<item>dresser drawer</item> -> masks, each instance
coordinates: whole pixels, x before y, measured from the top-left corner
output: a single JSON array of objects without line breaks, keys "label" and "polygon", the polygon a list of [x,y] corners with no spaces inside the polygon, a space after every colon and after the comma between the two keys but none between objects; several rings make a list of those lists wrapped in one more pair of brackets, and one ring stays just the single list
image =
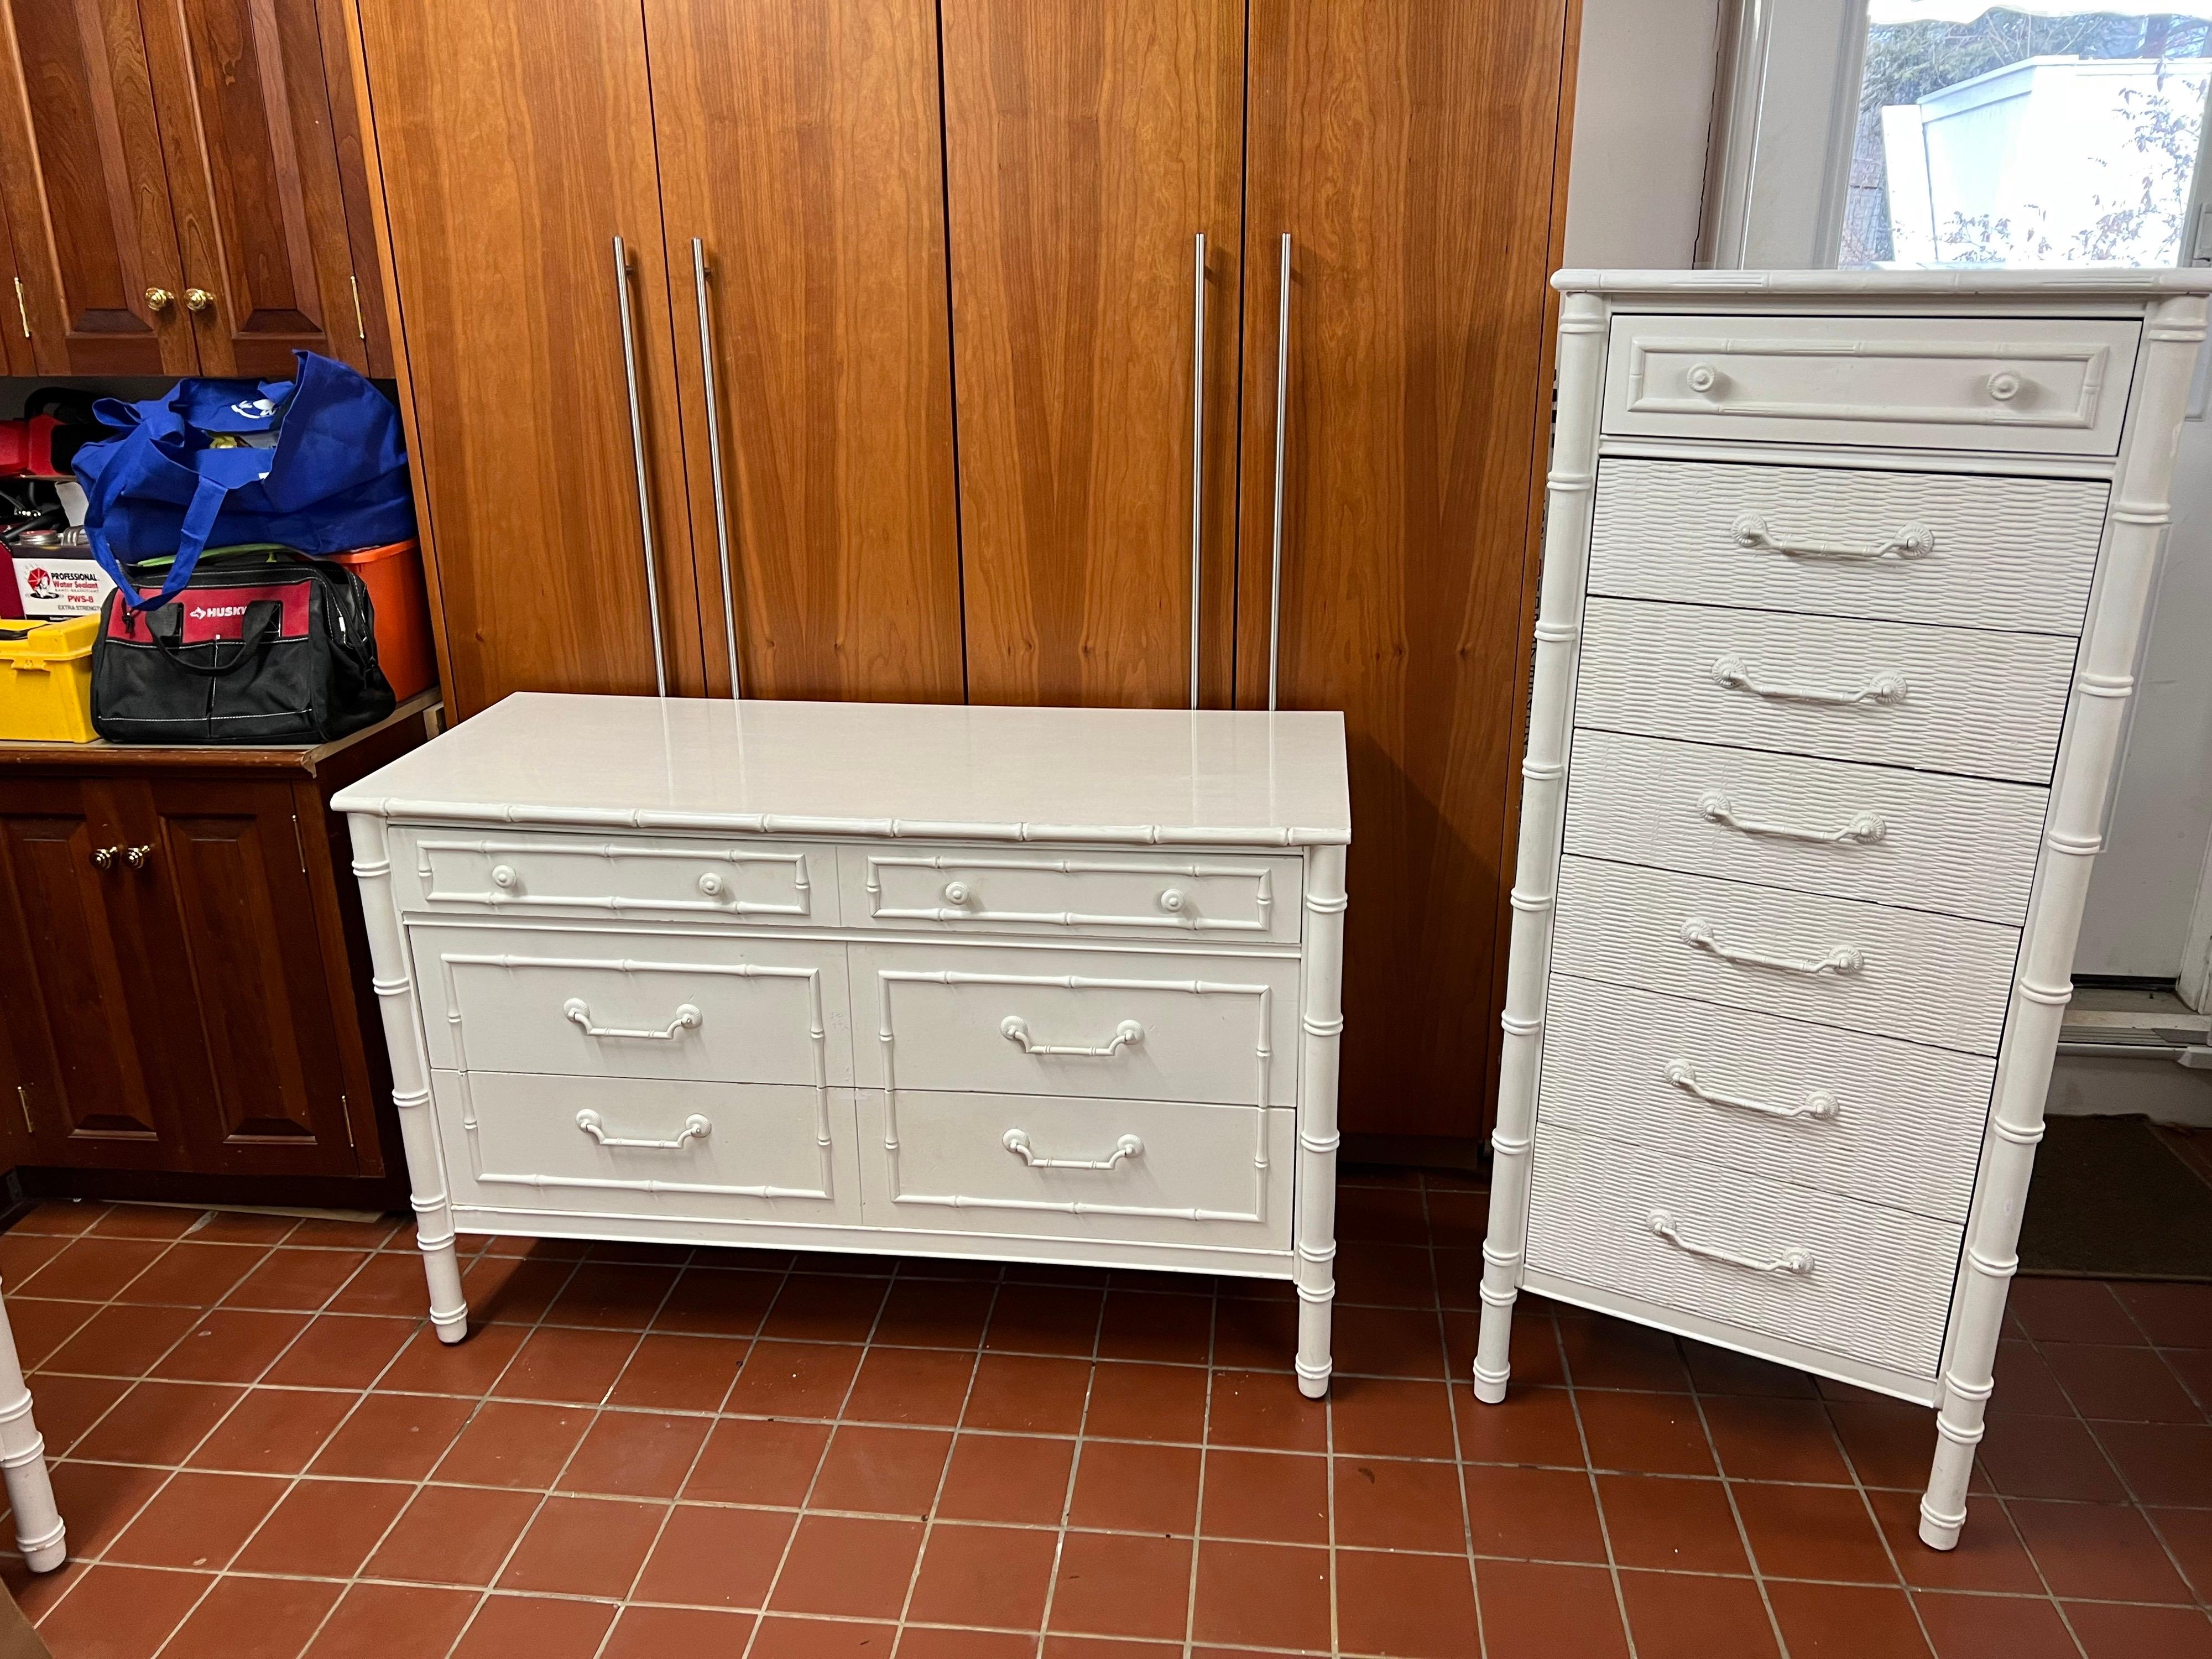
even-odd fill
[{"label": "dresser drawer", "polygon": [[1547,988],[1538,1111],[1541,1122],[1637,1143],[1707,1164],[1964,1223],[1980,1152],[1995,1066],[1990,1060],[1555,975]]},{"label": "dresser drawer", "polygon": [[843,945],[708,933],[639,933],[579,928],[458,927],[417,923],[409,933],[425,1009],[427,1042],[434,1067],[507,1073],[814,1085],[849,1083],[850,1049]]},{"label": "dresser drawer", "polygon": [[451,1194],[457,1209],[591,1214],[616,1233],[625,1218],[857,1222],[861,1211],[851,1091],[825,1088],[659,1080],[625,1082],[555,1076],[436,1071],[431,1081]]},{"label": "dresser drawer", "polygon": [[2054,634],[2079,633],[2101,540],[2109,488],[2103,483],[1612,458],[1600,465],[1588,580],[1592,594]]},{"label": "dresser drawer", "polygon": [[2025,918],[2049,793],[2042,787],[1584,729],[1574,732],[1564,842],[1566,852],[2016,925]]},{"label": "dresser drawer", "polygon": [[1980,1054],[1994,1054],[2002,1033],[2019,937],[2017,930],[1976,921],[1569,856],[1560,862],[1553,953],[1556,972]]},{"label": "dresser drawer", "polygon": [[1594,598],[1587,605],[1575,714],[1578,726],[2042,784],[2049,782],[2077,648],[2075,640]]},{"label": "dresser drawer", "polygon": [[1606,434],[2102,456],[2117,454],[2141,325],[2133,320],[2024,319],[1623,314],[1612,319],[1601,428]]},{"label": "dresser drawer", "polygon": [[1297,942],[1300,928],[1301,860],[1292,857],[1038,850],[901,845],[889,848],[848,846],[840,852],[843,911],[854,925],[917,931],[1028,933],[1106,937],[1189,937],[1224,942]]},{"label": "dresser drawer", "polygon": [[1864,1204],[1540,1122],[1535,1132],[1527,1255],[1529,1268],[1859,1361],[1931,1379],[1937,1371],[1963,1231],[1961,1224]]},{"label": "dresser drawer", "polygon": [[478,834],[468,830],[396,829],[392,836],[395,888],[404,908],[481,914],[618,916],[642,920],[667,915],[705,921],[834,925],[837,920],[833,848],[796,842],[655,839],[559,834]]},{"label": "dresser drawer", "polygon": [[860,1097],[868,1219],[879,1225],[1207,1244],[1285,1252],[1291,1246],[1291,1184],[1296,1149],[1294,1112],[1245,1107],[924,1091],[901,1087],[893,1095],[864,1091]]},{"label": "dresser drawer", "polygon": [[1296,1103],[1298,963],[1288,958],[947,945],[856,945],[851,954],[855,1016],[862,1032],[855,1046],[855,1081],[862,1085],[930,1090],[1287,1106]]}]

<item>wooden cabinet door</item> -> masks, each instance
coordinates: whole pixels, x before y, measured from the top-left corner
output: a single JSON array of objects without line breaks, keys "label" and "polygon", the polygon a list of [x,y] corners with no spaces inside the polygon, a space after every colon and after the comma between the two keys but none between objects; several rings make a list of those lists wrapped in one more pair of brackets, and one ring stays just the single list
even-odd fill
[{"label": "wooden cabinet door", "polygon": [[1279,236],[1293,237],[1283,491],[1280,706],[1343,709],[1350,743],[1353,821],[1345,988],[1344,1123],[1357,1132],[1475,1136],[1495,1074],[1498,923],[1512,862],[1510,812],[1535,506],[1549,420],[1547,283],[1565,206],[1561,95],[1571,0],[1253,0],[1239,602],[1239,703],[1265,708],[1275,465]]},{"label": "wooden cabinet door", "polygon": [[[708,685],[726,696],[729,679],[715,526],[714,464],[704,412],[698,313],[707,313],[744,691],[781,697],[961,701],[963,689],[935,5],[927,0],[645,0],[669,267],[677,292],[677,348],[685,391],[699,609],[705,621]],[[703,293],[695,277],[692,239],[700,239],[708,276]]]},{"label": "wooden cabinet door", "polygon": [[137,878],[119,855],[125,835],[107,790],[66,780],[9,779],[0,799],[0,958],[7,962],[0,1000],[0,1115],[28,1126],[35,1162],[88,1167],[144,1169],[182,1167],[185,1140],[165,1053],[146,1039],[176,1018],[169,988],[157,983],[138,950],[130,914]]},{"label": "wooden cabinet door", "polygon": [[287,376],[296,349],[312,349],[367,371],[366,328],[356,308],[351,254],[315,0],[140,0],[187,287],[187,310],[204,373],[215,375]]},{"label": "wooden cabinet door", "polygon": [[122,878],[143,896],[140,925],[149,957],[164,965],[164,1022],[183,1039],[171,1061],[190,1168],[222,1174],[353,1174],[354,1164],[336,1019],[291,786],[160,776],[130,788],[131,833],[143,833],[146,863]]},{"label": "wooden cabinet door", "polygon": [[[450,661],[449,712],[462,718],[518,690],[652,693],[657,682],[622,319],[629,318],[669,690],[697,694],[703,683],[643,20],[638,9],[587,0],[380,0],[360,9],[366,73],[398,290],[422,518],[428,526]],[[623,238],[631,270],[618,276],[611,246]]]},{"label": "wooden cabinet door", "polygon": [[22,282],[6,216],[5,191],[0,189],[0,373],[27,377],[39,373],[29,322],[28,291]]},{"label": "wooden cabinet door", "polygon": [[[1244,114],[1243,0],[942,0],[942,28],[969,694],[979,702],[1179,706],[1189,700],[1194,494],[1203,538],[1201,686],[1209,704],[1229,698]],[[1194,440],[1194,236],[1206,235],[1203,434]]]},{"label": "wooden cabinet door", "polygon": [[0,76],[0,193],[4,193],[39,373],[113,375],[191,373],[198,361],[188,313],[137,0],[0,0],[7,49]]}]

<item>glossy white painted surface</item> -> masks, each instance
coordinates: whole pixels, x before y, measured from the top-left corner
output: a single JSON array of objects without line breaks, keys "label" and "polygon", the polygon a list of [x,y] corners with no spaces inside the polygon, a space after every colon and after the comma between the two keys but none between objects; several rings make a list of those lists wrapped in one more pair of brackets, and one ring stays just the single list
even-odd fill
[{"label": "glossy white painted surface", "polygon": [[517,696],[346,791],[436,1327],[448,1342],[466,1333],[453,1230],[1183,1267],[1291,1279],[1299,1294],[1297,1386],[1317,1397],[1331,1376],[1336,1066],[1347,800],[1340,716],[752,703]]}]

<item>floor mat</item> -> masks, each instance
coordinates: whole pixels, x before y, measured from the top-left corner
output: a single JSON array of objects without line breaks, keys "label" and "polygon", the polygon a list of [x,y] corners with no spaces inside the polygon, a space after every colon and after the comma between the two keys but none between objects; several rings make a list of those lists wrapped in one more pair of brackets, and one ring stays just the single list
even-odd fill
[{"label": "floor mat", "polygon": [[2212,1281],[2212,1187],[2175,1152],[2147,1118],[2056,1116],[2046,1119],[2046,1135],[2039,1147],[2019,1246],[2021,1272],[2034,1274]]}]

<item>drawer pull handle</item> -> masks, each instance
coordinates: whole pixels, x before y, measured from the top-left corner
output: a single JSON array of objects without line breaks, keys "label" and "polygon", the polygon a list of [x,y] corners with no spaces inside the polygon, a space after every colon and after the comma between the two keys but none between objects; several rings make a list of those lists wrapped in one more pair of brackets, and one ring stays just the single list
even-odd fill
[{"label": "drawer pull handle", "polygon": [[1033,1154],[1026,1131],[1018,1127],[1007,1130],[1001,1141],[1007,1151],[1019,1157],[1028,1168],[1110,1171],[1125,1159],[1140,1158],[1145,1150],[1141,1138],[1133,1133],[1121,1135],[1112,1153],[1103,1159],[1064,1159],[1039,1158]]},{"label": "drawer pull handle", "polygon": [[1736,543],[1746,549],[1767,550],[1794,557],[1850,561],[1874,561],[1889,557],[1912,561],[1932,554],[1935,547],[1934,532],[1925,525],[1912,521],[1904,526],[1889,540],[1870,547],[1803,541],[1784,541],[1774,538],[1764,516],[1747,511],[1735,518],[1732,528]]},{"label": "drawer pull handle", "polygon": [[1694,916],[1685,919],[1679,933],[1683,942],[1729,963],[1808,975],[1832,974],[1838,975],[1856,973],[1865,966],[1863,953],[1854,946],[1840,946],[1819,957],[1778,957],[1721,944],[1708,920]]},{"label": "drawer pull handle", "polygon": [[725,877],[719,872],[711,871],[702,873],[697,879],[697,887],[702,893],[710,898],[719,898],[726,890],[726,884]]},{"label": "drawer pull handle", "polygon": [[2002,402],[2009,402],[2018,395],[2025,383],[2019,373],[2009,370],[2001,370],[1990,375],[1987,386],[1988,394],[1992,399]]},{"label": "drawer pull handle", "polygon": [[1121,1021],[1110,1041],[1100,1047],[1048,1045],[1032,1042],[1025,1019],[1018,1015],[1007,1015],[1000,1025],[1002,1035],[1030,1054],[1109,1058],[1124,1045],[1134,1046],[1145,1040],[1142,1024],[1134,1020]]},{"label": "drawer pull handle", "polygon": [[1722,1248],[1694,1243],[1682,1237],[1674,1213],[1662,1207],[1655,1207],[1650,1213],[1649,1224],[1653,1233],[1688,1254],[1762,1273],[1784,1272],[1801,1275],[1811,1273],[1814,1265],[1814,1253],[1807,1246],[1793,1245],[1774,1256],[1757,1257],[1739,1254]]},{"label": "drawer pull handle", "polygon": [[691,1139],[706,1139],[713,1131],[710,1120],[696,1113],[686,1118],[682,1132],[672,1139],[623,1138],[607,1135],[604,1128],[604,1121],[598,1111],[588,1108],[577,1113],[577,1126],[601,1147],[680,1151]]},{"label": "drawer pull handle", "polygon": [[1778,1118],[1830,1120],[1838,1116],[1839,1109],[1833,1095],[1825,1088],[1808,1091],[1803,1103],[1783,1107],[1710,1090],[1703,1085],[1692,1064],[1678,1059],[1669,1063],[1665,1074],[1668,1084],[1706,1103],[1744,1110]]},{"label": "drawer pull handle", "polygon": [[511,866],[502,863],[494,866],[490,872],[490,878],[494,885],[503,891],[510,891],[516,887],[518,879],[516,872]]},{"label": "drawer pull handle", "polygon": [[1163,910],[1171,914],[1180,914],[1184,908],[1187,902],[1185,894],[1179,889],[1170,887],[1163,890],[1158,898],[1158,903]]},{"label": "drawer pull handle", "polygon": [[1718,659],[1711,671],[1711,679],[1725,688],[1743,690],[1764,699],[1846,707],[1864,702],[1888,705],[1905,702],[1909,687],[1903,674],[1887,670],[1873,677],[1856,690],[1840,691],[1757,680],[1743,659],[1733,654]]},{"label": "drawer pull handle", "polygon": [[563,1005],[564,1016],[592,1037],[661,1041],[673,1041],[682,1030],[698,1028],[702,1022],[699,1008],[688,1003],[679,1006],[669,1024],[664,1029],[603,1028],[592,1024],[589,1006],[582,999],[570,999]]},{"label": "drawer pull handle", "polygon": [[955,879],[946,884],[943,890],[943,896],[947,903],[955,906],[963,906],[969,903],[973,896],[972,890],[967,883]]},{"label": "drawer pull handle", "polygon": [[1751,835],[1821,844],[1869,844],[1881,842],[1886,836],[1887,821],[1880,813],[1866,811],[1855,815],[1844,824],[1833,830],[1810,830],[1738,816],[1731,797],[1720,790],[1710,790],[1700,797],[1697,809],[1706,820]]},{"label": "drawer pull handle", "polygon": [[1720,384],[1721,377],[1717,370],[1710,363],[1700,362],[1692,365],[1686,373],[1686,381],[1692,390],[1700,394],[1710,394]]}]

